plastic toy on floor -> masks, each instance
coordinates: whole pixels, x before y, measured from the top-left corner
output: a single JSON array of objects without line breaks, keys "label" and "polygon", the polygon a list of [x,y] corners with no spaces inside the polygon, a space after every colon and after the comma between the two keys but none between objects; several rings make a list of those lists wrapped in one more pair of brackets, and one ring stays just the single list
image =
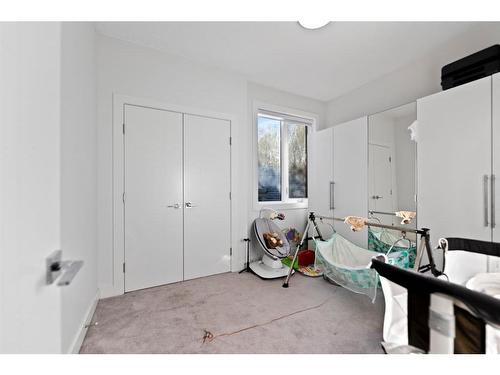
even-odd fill
[{"label": "plastic toy on floor", "polygon": [[[308,250],[299,250],[299,253],[297,254],[297,258],[293,267],[295,270],[306,276],[312,277],[316,277],[323,276],[323,269],[315,264],[315,252],[312,250],[306,249]],[[293,256],[289,256],[283,259],[282,263],[290,267],[293,260]]]},{"label": "plastic toy on floor", "polygon": [[[301,234],[297,229],[293,228],[289,228],[284,230],[285,236],[289,242],[291,247],[295,249],[295,253],[298,251],[296,260],[293,269],[306,276],[313,277],[318,277],[323,275],[323,269],[316,264],[315,259],[315,252],[312,250],[300,250]],[[293,260],[293,255],[290,255],[282,260],[282,263],[290,268]]]}]

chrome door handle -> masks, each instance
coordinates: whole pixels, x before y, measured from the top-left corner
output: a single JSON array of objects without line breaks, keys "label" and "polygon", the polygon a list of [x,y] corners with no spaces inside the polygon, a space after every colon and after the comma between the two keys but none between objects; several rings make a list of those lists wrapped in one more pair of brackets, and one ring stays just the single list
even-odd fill
[{"label": "chrome door handle", "polygon": [[372,199],[378,199],[376,200],[381,199],[384,197],[379,195],[374,195],[373,194]]},{"label": "chrome door handle", "polygon": [[168,209],[169,208],[179,209],[180,208],[180,204],[176,203],[172,205],[167,205]]},{"label": "chrome door handle", "polygon": [[496,178],[495,174],[492,174],[491,177],[491,227],[495,229],[496,223],[496,212],[495,191],[495,182]]},{"label": "chrome door handle", "polygon": [[186,208],[189,208],[198,207],[190,202],[186,202],[185,204]]},{"label": "chrome door handle", "polygon": [[484,216],[484,226],[488,228],[489,223],[488,206],[488,179],[489,179],[488,175],[484,175],[483,178],[483,196]]}]

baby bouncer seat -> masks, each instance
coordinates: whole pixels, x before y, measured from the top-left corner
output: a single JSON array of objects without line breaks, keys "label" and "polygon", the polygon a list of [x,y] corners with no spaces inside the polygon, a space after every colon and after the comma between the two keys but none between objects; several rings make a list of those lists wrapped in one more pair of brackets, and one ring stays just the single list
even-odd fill
[{"label": "baby bouncer seat", "polygon": [[[272,214],[270,218],[266,218],[260,217],[254,220],[253,227],[254,234],[263,253],[262,259],[251,263],[249,266],[253,273],[264,279],[271,279],[284,277],[288,275],[289,268],[282,263],[281,260],[289,255],[291,250],[289,242],[279,226],[274,222],[272,218],[281,218]],[[267,234],[272,234],[278,238],[279,246],[271,247],[265,238]]]}]

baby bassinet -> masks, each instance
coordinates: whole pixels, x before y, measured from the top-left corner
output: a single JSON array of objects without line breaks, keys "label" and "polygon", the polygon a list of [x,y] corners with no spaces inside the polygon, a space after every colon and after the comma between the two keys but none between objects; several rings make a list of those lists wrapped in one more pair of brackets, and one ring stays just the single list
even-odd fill
[{"label": "baby bassinet", "polygon": [[[411,269],[414,267],[417,251],[415,242],[412,242],[408,240],[401,241],[401,237],[397,237],[396,235],[385,229],[377,230],[372,227],[368,227],[368,249],[378,253],[382,253],[386,254],[390,251],[388,255],[391,264],[407,269]],[[402,243],[407,242],[409,246],[397,246],[397,243]]]},{"label": "baby bassinet", "polygon": [[314,238],[316,249],[316,263],[324,269],[324,276],[352,292],[364,294],[370,297],[372,301],[375,301],[378,284],[378,275],[374,270],[370,268],[372,258],[380,254],[371,251],[358,246],[354,244],[337,233],[333,233],[332,237],[328,240],[324,241]]}]

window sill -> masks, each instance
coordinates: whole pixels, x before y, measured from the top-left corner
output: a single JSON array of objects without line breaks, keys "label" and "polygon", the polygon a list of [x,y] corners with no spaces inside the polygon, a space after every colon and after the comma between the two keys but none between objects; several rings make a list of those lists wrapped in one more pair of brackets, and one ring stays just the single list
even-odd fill
[{"label": "window sill", "polygon": [[254,210],[259,211],[264,208],[268,208],[276,210],[284,210],[303,209],[307,209],[308,207],[308,201],[307,199],[301,202],[255,202],[254,205]]}]

